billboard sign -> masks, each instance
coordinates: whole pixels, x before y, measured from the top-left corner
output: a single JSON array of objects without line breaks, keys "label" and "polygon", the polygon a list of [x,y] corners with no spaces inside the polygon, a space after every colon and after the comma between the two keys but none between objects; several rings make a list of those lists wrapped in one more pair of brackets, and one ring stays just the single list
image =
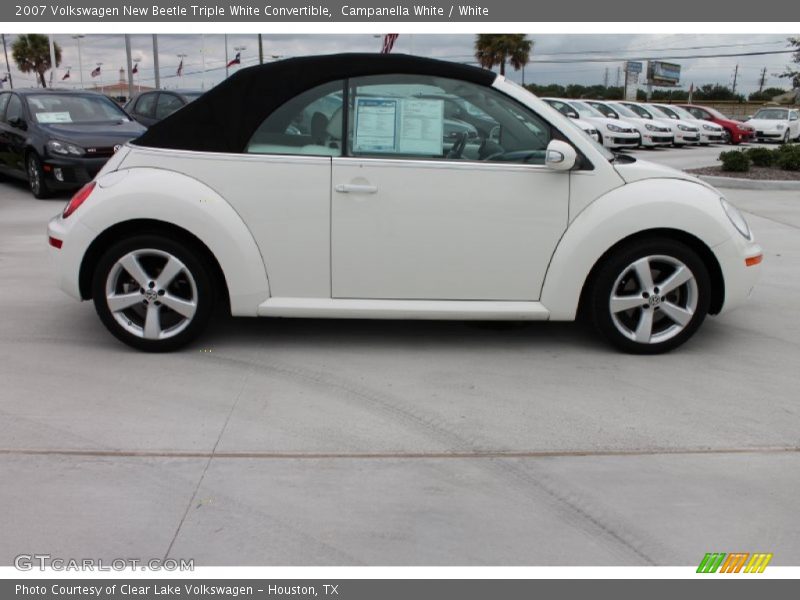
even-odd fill
[{"label": "billboard sign", "polygon": [[679,64],[656,61],[649,61],[648,65],[647,77],[648,83],[655,85],[676,86],[680,80],[680,74],[681,68]]}]

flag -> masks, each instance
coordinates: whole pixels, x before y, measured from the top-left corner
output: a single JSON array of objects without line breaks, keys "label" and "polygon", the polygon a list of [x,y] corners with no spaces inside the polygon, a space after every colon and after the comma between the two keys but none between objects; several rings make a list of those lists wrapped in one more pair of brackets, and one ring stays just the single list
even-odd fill
[{"label": "flag", "polygon": [[396,32],[391,34],[386,34],[383,39],[383,44],[381,52],[386,54],[390,53],[394,46],[395,42],[399,36]]},{"label": "flag", "polygon": [[181,60],[177,69],[177,76],[181,77],[182,76],[183,66],[183,60],[181,57]]},{"label": "flag", "polygon": [[240,52],[237,52],[234,58],[227,63],[226,68],[228,68],[236,64],[241,64],[241,61]]},{"label": "flag", "polygon": [[131,73],[133,74],[137,74],[138,72],[138,63],[135,63]]},{"label": "flag", "polygon": [[68,70],[63,76],[61,79],[62,79],[62,81],[67,79],[70,78],[70,71]]},{"label": "flag", "polygon": [[93,70],[91,72],[91,77],[95,77],[100,76],[101,72],[101,68],[102,67],[98,66]]},{"label": "flag", "polygon": [[693,88],[694,90],[693,81],[690,86],[688,97],[688,101],[691,105],[693,98]]},{"label": "flag", "polygon": [[0,83],[4,83],[8,81],[8,74],[6,74],[0,82]]}]

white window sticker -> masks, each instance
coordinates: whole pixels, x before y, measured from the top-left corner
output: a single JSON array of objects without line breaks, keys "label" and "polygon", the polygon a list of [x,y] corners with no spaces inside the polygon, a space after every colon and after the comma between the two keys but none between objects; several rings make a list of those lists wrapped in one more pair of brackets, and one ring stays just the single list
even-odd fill
[{"label": "white window sticker", "polygon": [[397,118],[398,100],[385,98],[355,98],[355,128],[354,151],[359,152],[388,153],[395,152],[397,144]]},{"label": "white window sticker", "polygon": [[398,151],[402,154],[414,154],[438,156],[443,153],[443,141],[444,101],[437,99],[404,99],[401,106],[399,145]]},{"label": "white window sticker", "polygon": [[47,124],[52,123],[68,123],[72,122],[70,113],[65,111],[66,112],[44,112],[36,113],[36,118],[38,122]]}]

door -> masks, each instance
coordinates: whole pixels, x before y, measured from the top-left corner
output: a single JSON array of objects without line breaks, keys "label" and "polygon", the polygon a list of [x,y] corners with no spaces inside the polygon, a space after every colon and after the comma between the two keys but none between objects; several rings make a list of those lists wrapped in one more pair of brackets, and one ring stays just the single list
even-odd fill
[{"label": "door", "polygon": [[23,105],[21,98],[17,94],[11,93],[7,104],[3,123],[4,129],[3,134],[5,138],[4,145],[7,152],[5,160],[9,171],[18,176],[26,174],[25,157],[26,140],[28,136],[27,129],[31,124],[27,122]]},{"label": "door", "polygon": [[[333,158],[331,228],[332,290],[333,298],[477,300],[537,300],[549,260],[568,220],[569,174],[550,171],[544,165],[545,149],[554,133],[547,122],[494,89],[437,77],[391,75],[350,80],[347,155]],[[444,101],[452,96],[474,106],[474,112],[486,115],[496,123],[488,137],[467,122],[452,122],[444,117]]]}]

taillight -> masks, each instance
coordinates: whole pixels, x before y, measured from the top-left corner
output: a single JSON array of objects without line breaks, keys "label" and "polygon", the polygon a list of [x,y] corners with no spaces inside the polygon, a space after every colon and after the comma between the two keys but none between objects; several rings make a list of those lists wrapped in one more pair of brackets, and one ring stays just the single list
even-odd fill
[{"label": "taillight", "polygon": [[67,218],[76,211],[89,196],[95,187],[96,183],[95,181],[91,181],[82,187],[71,199],[63,212],[62,217],[66,219]]}]

